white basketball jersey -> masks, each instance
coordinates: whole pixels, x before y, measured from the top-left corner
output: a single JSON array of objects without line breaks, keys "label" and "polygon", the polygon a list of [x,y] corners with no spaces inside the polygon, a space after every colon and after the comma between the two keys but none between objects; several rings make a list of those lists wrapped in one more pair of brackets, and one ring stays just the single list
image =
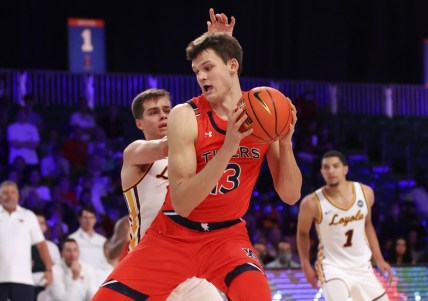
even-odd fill
[{"label": "white basketball jersey", "polygon": [[324,265],[325,264],[337,266],[342,268],[347,267],[351,268],[365,266],[369,263],[372,255],[365,232],[365,220],[369,210],[365,196],[362,187],[360,183],[353,182],[353,193],[354,199],[349,208],[343,208],[334,203],[325,192],[323,188],[318,189],[315,193],[320,207],[322,220],[316,226],[318,234],[320,239],[318,257],[318,264]]},{"label": "white basketball jersey", "polygon": [[147,229],[155,218],[164,202],[168,183],[167,162],[167,158],[158,160],[151,164],[148,169],[139,181],[128,189],[123,192],[129,211],[130,224],[131,240],[129,246],[129,252],[136,247]]}]

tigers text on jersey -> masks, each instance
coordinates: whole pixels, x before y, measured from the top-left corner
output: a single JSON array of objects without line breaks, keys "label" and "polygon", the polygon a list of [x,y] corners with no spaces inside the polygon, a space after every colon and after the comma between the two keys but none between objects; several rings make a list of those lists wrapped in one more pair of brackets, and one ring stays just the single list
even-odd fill
[{"label": "tigers text on jersey", "polygon": [[129,244],[129,252],[136,247],[147,229],[151,224],[165,201],[166,189],[168,183],[167,162],[168,164],[167,157],[156,161],[149,165],[148,169],[138,182],[123,192],[129,210],[130,226],[131,240]]},{"label": "tigers text on jersey", "polygon": [[369,208],[361,184],[356,182],[352,182],[354,199],[349,208],[344,208],[334,203],[325,192],[323,188],[318,189],[315,193],[321,212],[321,221],[316,224],[318,235],[320,239],[318,258],[318,263],[338,266],[342,268],[347,267],[360,267],[369,264],[372,254],[365,232],[365,221]]},{"label": "tigers text on jersey", "polygon": [[[204,222],[218,222],[237,219],[241,218],[247,211],[253,188],[257,180],[260,170],[261,165],[265,157],[269,144],[260,144],[251,142],[244,138],[241,142],[236,154],[230,160],[223,175],[217,184],[203,202],[192,211],[188,218],[193,221]],[[194,110],[197,119],[198,129],[198,136],[195,145],[197,160],[197,172],[203,169],[208,162],[213,158],[224,143],[227,125],[227,121],[220,118],[211,108],[205,97],[202,95],[188,102]],[[165,205],[161,210],[172,210],[170,196],[168,191]]]}]

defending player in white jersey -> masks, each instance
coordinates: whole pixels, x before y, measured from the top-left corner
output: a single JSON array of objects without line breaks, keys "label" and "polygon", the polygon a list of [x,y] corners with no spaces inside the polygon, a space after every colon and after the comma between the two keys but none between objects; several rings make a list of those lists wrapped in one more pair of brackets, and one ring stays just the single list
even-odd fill
[{"label": "defending player in white jersey", "polygon": [[[385,290],[374,274],[371,263],[372,255],[377,266],[383,274],[388,273],[388,281],[392,280],[393,274],[390,266],[383,258],[371,219],[371,209],[374,203],[374,190],[366,185],[345,179],[349,168],[345,156],[340,152],[332,150],[323,155],[321,165],[321,173],[326,185],[304,198],[301,203],[299,211],[297,237],[297,245],[303,271],[307,280],[313,287],[317,287],[317,281],[321,284],[325,298],[329,301],[344,301],[351,297],[355,301],[362,301],[373,300],[384,301],[389,300]],[[309,257],[310,240],[309,233],[314,222],[320,242],[315,270],[311,265]]]}]

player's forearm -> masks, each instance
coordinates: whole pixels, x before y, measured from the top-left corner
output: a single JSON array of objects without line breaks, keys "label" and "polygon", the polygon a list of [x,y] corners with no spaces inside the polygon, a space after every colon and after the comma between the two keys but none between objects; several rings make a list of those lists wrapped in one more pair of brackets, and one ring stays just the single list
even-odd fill
[{"label": "player's forearm", "polygon": [[183,217],[187,217],[210,193],[222,176],[231,157],[226,153],[219,150],[218,152],[199,173],[194,174],[187,178],[181,180],[174,184],[173,176],[171,176],[173,172],[170,168],[170,184],[171,199],[174,210]]},{"label": "player's forearm", "polygon": [[275,189],[283,202],[292,205],[296,203],[300,199],[301,195],[302,177],[301,172],[299,168],[295,159],[291,144],[286,144],[279,142],[279,148],[280,158],[279,171],[277,176],[274,180]]},{"label": "player's forearm", "polygon": [[373,257],[377,263],[384,261],[384,258],[381,251],[380,247],[374,227],[371,224],[370,226],[366,226],[366,233],[367,237],[370,247]]},{"label": "player's forearm", "polygon": [[302,266],[311,266],[309,254],[310,252],[310,242],[309,233],[298,232],[297,235],[297,247],[300,260]]}]

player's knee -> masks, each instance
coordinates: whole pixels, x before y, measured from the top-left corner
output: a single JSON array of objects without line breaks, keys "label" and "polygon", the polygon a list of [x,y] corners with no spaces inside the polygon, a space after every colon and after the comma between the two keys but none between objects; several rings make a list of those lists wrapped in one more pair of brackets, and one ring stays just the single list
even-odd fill
[{"label": "player's knee", "polygon": [[198,301],[202,300],[217,301],[223,301],[225,300],[215,286],[211,283],[204,279],[193,277],[183,282],[178,286],[174,290],[168,297],[167,301]]},{"label": "player's knee", "polygon": [[255,270],[247,271],[240,274],[233,279],[230,283],[227,293],[228,298],[232,301],[271,301],[272,299],[270,288],[267,280],[265,276],[262,272]]}]

